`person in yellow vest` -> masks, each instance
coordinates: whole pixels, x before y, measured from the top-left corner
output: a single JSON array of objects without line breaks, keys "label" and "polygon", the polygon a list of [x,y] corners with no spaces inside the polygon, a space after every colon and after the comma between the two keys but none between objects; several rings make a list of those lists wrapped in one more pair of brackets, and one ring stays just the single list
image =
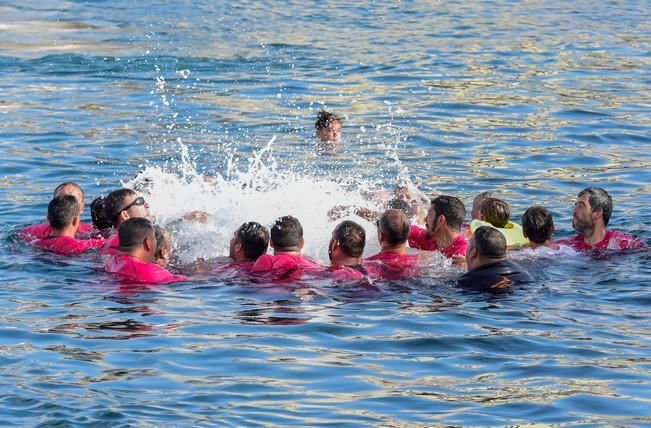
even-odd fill
[{"label": "person in yellow vest", "polygon": [[524,235],[521,226],[511,221],[510,220],[511,211],[509,206],[505,201],[495,198],[486,198],[481,202],[480,209],[480,218],[473,220],[470,224],[470,229],[472,233],[481,226],[490,226],[495,228],[503,234],[506,239],[508,249],[529,245],[529,241]]}]

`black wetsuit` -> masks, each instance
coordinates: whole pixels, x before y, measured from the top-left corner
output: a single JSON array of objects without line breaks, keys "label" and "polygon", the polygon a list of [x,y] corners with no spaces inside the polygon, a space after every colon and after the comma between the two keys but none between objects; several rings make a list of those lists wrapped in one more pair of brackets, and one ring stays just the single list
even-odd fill
[{"label": "black wetsuit", "polygon": [[466,290],[499,292],[508,291],[511,285],[522,283],[533,282],[533,278],[520,266],[516,263],[509,260],[502,260],[497,262],[484,265],[466,273],[457,279],[458,286]]}]

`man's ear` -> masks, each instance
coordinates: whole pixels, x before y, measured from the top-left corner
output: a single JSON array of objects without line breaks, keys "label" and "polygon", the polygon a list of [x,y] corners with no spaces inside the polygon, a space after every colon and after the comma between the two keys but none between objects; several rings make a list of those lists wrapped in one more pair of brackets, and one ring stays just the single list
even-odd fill
[{"label": "man's ear", "polygon": [[438,219],[438,223],[441,225],[443,225],[443,224],[447,225],[447,220],[444,214],[440,214]]},{"label": "man's ear", "polygon": [[144,239],[143,244],[143,245],[146,251],[149,252],[153,251],[155,248],[153,241],[151,237],[148,236]]},{"label": "man's ear", "polygon": [[122,222],[123,222],[129,219],[130,217],[128,213],[124,210],[120,212],[119,216],[122,220]]},{"label": "man's ear", "polygon": [[234,247],[235,251],[239,253],[239,252],[243,251],[243,246],[241,242],[237,241],[236,243],[235,241]]},{"label": "man's ear", "polygon": [[304,239],[301,239],[301,240],[299,244],[299,249],[303,249],[304,245]]},{"label": "man's ear", "polygon": [[478,252],[477,248],[471,248],[468,254],[470,259],[474,259],[474,258],[478,257]]},{"label": "man's ear", "polygon": [[80,221],[80,216],[78,215],[74,217],[72,221],[72,226],[77,227]]}]

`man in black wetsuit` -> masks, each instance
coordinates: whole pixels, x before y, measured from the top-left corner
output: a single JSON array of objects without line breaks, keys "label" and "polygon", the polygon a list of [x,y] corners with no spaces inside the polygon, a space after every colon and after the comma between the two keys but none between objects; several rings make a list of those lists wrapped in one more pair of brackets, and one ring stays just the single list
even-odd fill
[{"label": "man in black wetsuit", "polygon": [[532,277],[518,264],[506,259],[506,253],[507,245],[504,235],[496,229],[488,226],[482,226],[475,231],[470,241],[466,254],[468,272],[458,278],[458,285],[466,290],[500,292],[508,290],[511,285],[533,281]]}]

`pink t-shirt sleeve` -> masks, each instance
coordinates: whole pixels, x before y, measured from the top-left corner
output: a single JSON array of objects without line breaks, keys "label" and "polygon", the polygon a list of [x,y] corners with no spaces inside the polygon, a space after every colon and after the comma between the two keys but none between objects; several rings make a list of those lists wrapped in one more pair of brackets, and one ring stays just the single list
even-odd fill
[{"label": "pink t-shirt sleeve", "polygon": [[416,249],[432,251],[438,249],[436,242],[427,238],[427,230],[423,228],[416,225],[411,225],[410,228],[408,241],[410,247]]},{"label": "pink t-shirt sleeve", "polygon": [[18,239],[25,241],[30,241],[36,239],[43,239],[49,236],[51,232],[51,227],[50,229],[49,223],[42,223],[38,224],[32,225],[21,230],[17,235]]}]

